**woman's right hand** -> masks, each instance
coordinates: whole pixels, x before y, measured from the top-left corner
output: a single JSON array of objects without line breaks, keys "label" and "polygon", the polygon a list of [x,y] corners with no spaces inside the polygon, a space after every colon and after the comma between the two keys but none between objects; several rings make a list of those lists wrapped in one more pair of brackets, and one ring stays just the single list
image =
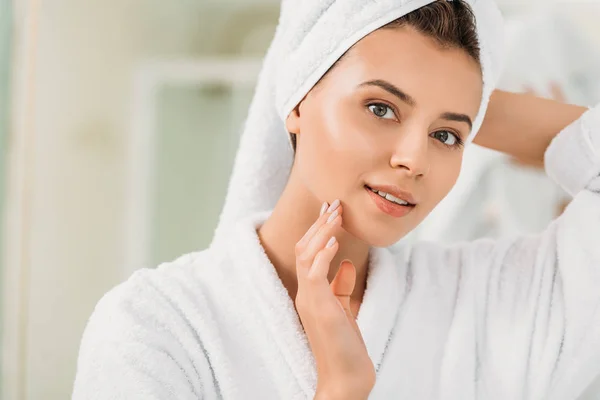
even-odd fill
[{"label": "woman's right hand", "polygon": [[341,229],[342,219],[342,208],[337,201],[325,212],[326,205],[322,208],[321,215],[296,246],[296,264],[298,288],[295,304],[316,361],[318,377],[316,399],[328,400],[333,399],[367,399],[375,383],[375,370],[350,307],[350,296],[354,290],[356,271],[354,265],[349,261],[342,262],[333,281],[329,284],[328,275],[330,265],[339,247],[334,235]]}]

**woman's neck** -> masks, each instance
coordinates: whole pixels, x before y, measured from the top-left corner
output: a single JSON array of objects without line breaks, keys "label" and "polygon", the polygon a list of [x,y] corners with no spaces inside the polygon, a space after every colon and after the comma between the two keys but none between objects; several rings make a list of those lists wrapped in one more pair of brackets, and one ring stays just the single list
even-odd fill
[{"label": "woman's neck", "polygon": [[[290,296],[294,301],[297,291],[297,280],[295,266],[295,245],[301,239],[318,217],[322,203],[299,182],[298,183],[292,175],[283,193],[270,216],[258,230],[258,235],[268,257],[274,266]],[[331,283],[342,261],[347,259],[352,261],[357,270],[355,289],[351,297],[352,302],[359,305],[362,301],[366,283],[369,254],[369,246],[344,230],[342,234],[336,237],[340,246],[337,254],[331,264],[328,278]],[[336,199],[327,199],[331,203]]]}]

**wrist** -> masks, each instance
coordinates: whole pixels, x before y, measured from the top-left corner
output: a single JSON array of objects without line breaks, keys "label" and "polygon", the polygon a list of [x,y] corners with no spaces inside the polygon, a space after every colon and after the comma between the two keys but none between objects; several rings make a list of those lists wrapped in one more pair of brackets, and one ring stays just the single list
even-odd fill
[{"label": "wrist", "polygon": [[340,390],[340,389],[333,390],[321,389],[317,389],[316,394],[315,392],[314,400],[367,400],[369,396],[369,393],[363,394],[359,391]]}]

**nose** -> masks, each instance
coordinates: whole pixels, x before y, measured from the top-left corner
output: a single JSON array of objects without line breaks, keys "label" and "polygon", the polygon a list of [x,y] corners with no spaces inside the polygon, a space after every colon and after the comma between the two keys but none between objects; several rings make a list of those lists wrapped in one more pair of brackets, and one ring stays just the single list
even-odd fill
[{"label": "nose", "polygon": [[407,176],[414,178],[420,178],[424,177],[428,174],[430,167],[428,153],[429,136],[425,133],[421,132],[417,132],[413,130],[412,132],[403,132],[398,138],[395,144],[392,155],[390,159],[391,168],[403,170]]}]

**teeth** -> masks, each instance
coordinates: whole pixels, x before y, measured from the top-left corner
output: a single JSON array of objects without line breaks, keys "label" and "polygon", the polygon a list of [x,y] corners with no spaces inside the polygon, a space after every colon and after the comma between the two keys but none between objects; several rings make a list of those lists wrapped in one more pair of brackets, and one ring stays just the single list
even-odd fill
[{"label": "teeth", "polygon": [[[386,194],[385,198],[390,201],[400,205],[408,205],[408,203],[389,194]],[[381,193],[380,194],[381,196]]]},{"label": "teeth", "polygon": [[395,197],[390,194],[380,191],[374,189],[370,189],[375,193],[376,193],[387,200],[395,203],[401,205],[409,205],[409,203],[405,201]]}]

